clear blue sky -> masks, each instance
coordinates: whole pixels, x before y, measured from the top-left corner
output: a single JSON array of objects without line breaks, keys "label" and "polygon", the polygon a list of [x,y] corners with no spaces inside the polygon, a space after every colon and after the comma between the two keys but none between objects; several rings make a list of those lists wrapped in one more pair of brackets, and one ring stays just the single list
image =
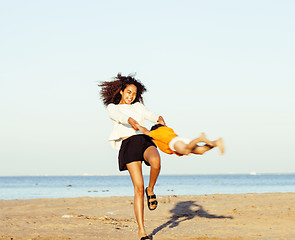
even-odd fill
[{"label": "clear blue sky", "polygon": [[[193,0],[173,1],[169,0],[157,1],[72,1],[23,1],[0,1],[0,24],[1,28],[0,49],[0,98],[1,102],[0,113],[0,175],[31,175],[118,174],[117,153],[107,142],[112,126],[106,111],[99,98],[97,82],[111,80],[119,71],[123,74],[134,73],[146,86],[148,91],[144,96],[146,106],[151,110],[164,116],[166,123],[180,135],[192,138],[204,131],[211,140],[223,136],[226,146],[226,155],[220,156],[216,148],[202,156],[179,157],[162,154],[162,174],[250,173],[295,173],[294,139],[295,133],[295,74],[294,70],[295,62],[295,5],[294,1],[250,1],[197,1]],[[148,173],[148,168],[144,166],[144,174]]]}]

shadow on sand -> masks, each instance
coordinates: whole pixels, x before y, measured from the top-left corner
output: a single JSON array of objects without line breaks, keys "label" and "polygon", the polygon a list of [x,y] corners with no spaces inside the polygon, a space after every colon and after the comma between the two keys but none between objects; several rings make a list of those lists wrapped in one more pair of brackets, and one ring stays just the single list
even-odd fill
[{"label": "shadow on sand", "polygon": [[169,211],[173,214],[168,221],[155,229],[153,231],[149,236],[152,240],[152,236],[156,235],[157,233],[167,227],[172,228],[176,227],[182,222],[190,220],[196,217],[199,217],[213,219],[233,219],[233,217],[231,216],[221,216],[210,214],[203,209],[203,207],[195,203],[195,201],[184,201],[182,202],[178,202],[175,207],[171,210]]}]

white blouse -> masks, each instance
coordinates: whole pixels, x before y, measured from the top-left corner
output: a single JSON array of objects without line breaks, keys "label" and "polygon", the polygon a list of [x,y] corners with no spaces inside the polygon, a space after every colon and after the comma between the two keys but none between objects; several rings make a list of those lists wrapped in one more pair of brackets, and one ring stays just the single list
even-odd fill
[{"label": "white blouse", "polygon": [[157,123],[159,115],[153,113],[148,110],[142,103],[137,102],[133,104],[108,104],[107,109],[108,113],[113,123],[113,129],[109,138],[109,140],[113,148],[119,149],[121,145],[123,137],[128,137],[137,134],[138,131],[135,131],[128,122],[129,117],[130,117],[137,121],[140,125],[144,125],[144,120],[150,121],[154,123]]}]

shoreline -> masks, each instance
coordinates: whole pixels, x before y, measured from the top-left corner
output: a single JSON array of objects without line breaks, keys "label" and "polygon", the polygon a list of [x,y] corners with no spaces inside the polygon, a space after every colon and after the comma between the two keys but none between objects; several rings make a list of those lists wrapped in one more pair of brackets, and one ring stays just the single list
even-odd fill
[{"label": "shoreline", "polygon": [[[259,195],[270,194],[295,194],[295,190],[294,192],[289,191],[283,192],[257,192],[237,193],[221,193],[192,194],[188,194],[184,195],[178,194],[173,194],[173,190],[170,195],[158,195],[157,193],[157,198],[174,197],[182,198],[182,197],[186,198],[187,197],[196,197],[196,198],[204,196],[208,196],[215,195],[213,196],[224,195],[244,195],[255,194]],[[29,198],[25,198],[5,199],[1,199],[0,197],[0,204],[2,200],[3,201],[22,201],[22,200],[26,201],[35,200],[48,200],[69,199],[86,199],[88,198],[93,199],[91,198],[98,199],[119,198],[133,198],[133,195],[127,195],[123,196],[119,195],[115,196],[88,196],[84,195],[86,196],[68,197],[47,197]],[[146,198],[146,194],[144,197]],[[1,205],[0,208],[1,210]]]},{"label": "shoreline", "polygon": [[[145,203],[145,224],[147,233],[155,240],[171,240],[178,239],[189,240],[196,239],[201,240],[234,239],[238,240],[251,239],[292,239],[295,235],[294,225],[295,221],[295,192],[287,193],[263,193],[229,194],[181,195],[174,195],[158,196],[159,206],[155,211],[149,211]],[[133,196],[126,197],[94,197],[26,199],[0,200],[0,240],[7,240],[54,240],[85,239],[122,240],[137,239],[137,225],[133,210]]]}]

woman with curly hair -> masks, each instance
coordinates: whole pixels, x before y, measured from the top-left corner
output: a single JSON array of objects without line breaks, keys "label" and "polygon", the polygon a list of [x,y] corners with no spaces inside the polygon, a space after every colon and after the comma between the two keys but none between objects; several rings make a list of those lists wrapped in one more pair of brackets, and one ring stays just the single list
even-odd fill
[{"label": "woman with curly hair", "polygon": [[[163,117],[149,111],[143,104],[143,100],[142,95],[146,90],[145,86],[139,81],[132,76],[123,76],[119,73],[113,81],[108,82],[106,81],[99,84],[101,88],[100,94],[104,104],[107,108],[108,114],[114,125],[109,140],[112,146],[117,149],[120,149],[118,158],[120,171],[128,170],[132,180],[134,188],[134,210],[138,225],[138,235],[141,240],[149,239],[145,231],[144,224],[144,192],[146,192],[148,208],[152,210],[156,209],[158,203],[155,195],[153,191],[159,174],[161,165],[160,160],[160,156],[156,147],[152,140],[149,136],[142,134],[138,134],[138,125],[143,125],[144,120],[165,125]],[[149,186],[144,190],[144,182],[142,172],[142,162],[151,167],[150,168]]]}]

